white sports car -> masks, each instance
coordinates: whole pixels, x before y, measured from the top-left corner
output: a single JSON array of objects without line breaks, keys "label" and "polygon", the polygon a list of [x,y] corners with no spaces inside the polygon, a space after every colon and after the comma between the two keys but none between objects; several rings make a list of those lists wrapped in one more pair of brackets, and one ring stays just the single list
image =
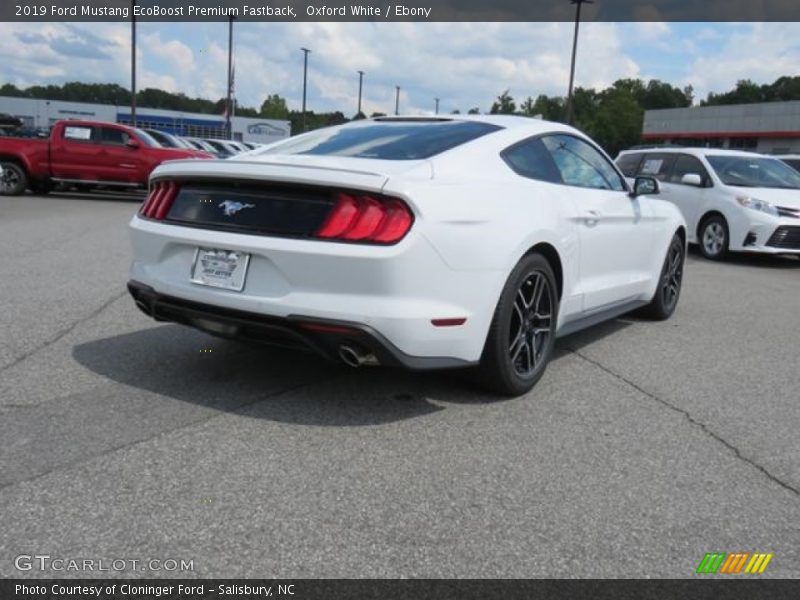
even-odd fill
[{"label": "white sports car", "polygon": [[555,338],[639,308],[658,320],[670,317],[679,299],[686,245],[686,225],[674,205],[645,195],[658,193],[658,181],[640,176],[631,190],[610,158],[581,132],[561,124],[507,115],[443,118],[379,118],[316,131],[225,161],[171,161],[152,173],[149,196],[130,224],[134,252],[129,289],[138,307],[156,320],[182,323],[216,335],[309,349],[351,365],[398,365],[413,369],[479,367],[488,385],[501,394],[517,395],[528,391],[541,376],[552,353]]}]

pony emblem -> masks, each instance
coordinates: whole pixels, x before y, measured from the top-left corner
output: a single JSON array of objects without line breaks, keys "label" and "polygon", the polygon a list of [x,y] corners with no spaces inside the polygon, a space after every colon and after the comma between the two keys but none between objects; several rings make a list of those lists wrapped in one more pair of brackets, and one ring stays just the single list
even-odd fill
[{"label": "pony emblem", "polygon": [[256,206],[253,204],[244,204],[240,202],[230,200],[226,200],[222,202],[217,206],[224,210],[224,215],[229,217],[234,215],[242,210],[248,208],[252,208]]}]

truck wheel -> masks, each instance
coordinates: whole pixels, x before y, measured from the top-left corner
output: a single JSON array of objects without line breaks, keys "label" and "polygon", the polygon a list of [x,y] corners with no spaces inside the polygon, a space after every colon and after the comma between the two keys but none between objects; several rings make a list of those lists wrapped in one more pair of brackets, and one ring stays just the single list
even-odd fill
[{"label": "truck wheel", "polygon": [[28,183],[27,175],[22,167],[15,163],[9,162],[2,162],[0,166],[2,166],[2,175],[0,178],[0,194],[7,195],[20,195],[26,190]]}]

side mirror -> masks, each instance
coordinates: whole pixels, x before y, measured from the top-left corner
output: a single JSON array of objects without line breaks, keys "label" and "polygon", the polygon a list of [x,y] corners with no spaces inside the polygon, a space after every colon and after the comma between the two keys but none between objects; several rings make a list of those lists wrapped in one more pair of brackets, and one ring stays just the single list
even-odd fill
[{"label": "side mirror", "polygon": [[128,138],[125,144],[127,148],[134,150],[139,148],[139,144],[138,141],[132,138]]},{"label": "side mirror", "polygon": [[633,189],[630,195],[633,198],[643,195],[654,195],[660,193],[660,186],[658,180],[652,177],[641,176],[636,177],[633,185]]},{"label": "side mirror", "polygon": [[703,182],[702,178],[699,174],[695,173],[685,173],[681,179],[681,183],[684,184],[699,187],[703,187]]}]

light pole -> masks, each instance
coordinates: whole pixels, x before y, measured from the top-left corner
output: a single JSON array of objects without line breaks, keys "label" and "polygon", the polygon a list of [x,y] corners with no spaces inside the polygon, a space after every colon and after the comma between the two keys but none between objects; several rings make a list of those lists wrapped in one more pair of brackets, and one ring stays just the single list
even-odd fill
[{"label": "light pole", "polygon": [[227,88],[225,118],[225,135],[227,139],[231,139],[231,117],[232,107],[231,103],[232,87],[232,61],[233,39],[233,21],[234,17],[230,15],[229,20],[228,67],[227,70]]},{"label": "light pole", "polygon": [[577,47],[581,9],[582,3],[592,4],[594,0],[570,0],[571,3],[576,5],[576,11],[574,32],[569,84],[566,111],[566,120],[567,124],[572,124],[573,118],[573,89]]},{"label": "light pole", "polygon": [[130,121],[131,126],[136,127],[136,17],[134,16],[135,12],[136,0],[132,0],[131,5],[132,26],[131,29],[131,123]]},{"label": "light pole", "polygon": [[396,86],[396,99],[395,112],[395,116],[399,115],[399,111],[400,91],[400,86]]},{"label": "light pole", "polygon": [[310,50],[306,48],[301,48],[304,54],[304,62],[303,85],[302,112],[302,129],[305,133],[306,129],[306,109],[307,87],[307,77],[308,55],[310,52]]},{"label": "light pole", "polygon": [[362,97],[363,81],[364,71],[358,70],[359,78],[359,84],[358,101],[358,105],[357,116],[360,116],[362,113]]},{"label": "light pole", "polygon": [[439,104],[440,100],[439,98],[435,98],[435,114],[438,115],[439,113]]}]

